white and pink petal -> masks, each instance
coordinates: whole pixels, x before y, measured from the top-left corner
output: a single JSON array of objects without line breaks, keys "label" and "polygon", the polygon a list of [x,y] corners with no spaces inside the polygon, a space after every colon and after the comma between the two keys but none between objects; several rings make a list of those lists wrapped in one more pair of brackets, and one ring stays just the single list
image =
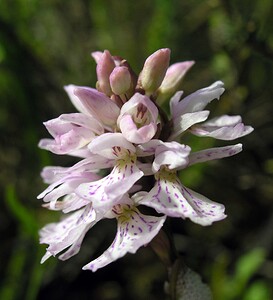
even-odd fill
[{"label": "white and pink petal", "polygon": [[157,102],[160,103],[164,100],[169,96],[178,90],[178,89],[181,84],[182,80],[189,69],[193,66],[194,62],[195,61],[183,61],[185,62],[181,62],[173,64],[167,69],[165,76],[157,92],[158,94]]},{"label": "white and pink petal", "polygon": [[129,155],[135,153],[136,150],[134,145],[132,143],[128,142],[126,138],[120,133],[106,133],[97,137],[90,143],[88,147],[90,151],[94,154],[96,154],[106,158],[116,160],[124,156],[125,155]]},{"label": "white and pink petal", "polygon": [[151,140],[154,136],[157,130],[157,126],[156,123],[152,123],[145,125],[144,125],[139,128],[138,127],[134,121],[131,115],[125,115],[120,118],[119,125],[121,131],[124,137],[129,141],[133,143],[140,144],[145,143]]},{"label": "white and pink petal", "polygon": [[143,157],[150,156],[154,155],[156,150],[158,146],[164,144],[164,142],[160,140],[156,139],[153,139],[148,142],[143,144],[137,145],[136,150],[137,156],[139,157]]},{"label": "white and pink petal", "polygon": [[136,92],[131,99],[122,106],[119,117],[117,123],[122,133],[126,138],[129,141],[136,144],[145,143],[152,139],[155,134],[157,130],[158,116],[158,110],[156,106],[147,96],[137,93]]},{"label": "white and pink petal", "polygon": [[189,156],[189,166],[198,163],[200,163],[212,160],[221,159],[223,158],[232,156],[237,154],[242,151],[242,144],[238,144],[229,146],[221,147],[217,147],[203,150],[191,153]]},{"label": "white and pink petal", "polygon": [[93,154],[92,156],[82,160],[77,163],[71,167],[50,166],[44,167],[41,173],[41,177],[42,177],[45,183],[51,184],[63,179],[64,180],[70,177],[74,176],[78,176],[82,174],[85,175],[93,172],[95,176],[95,174],[99,169],[103,169],[113,167],[113,161],[105,158],[101,156]]},{"label": "white and pink petal", "polygon": [[173,140],[183,133],[192,126],[196,124],[204,121],[208,118],[209,114],[209,111],[205,110],[204,111],[200,111],[191,113],[186,113],[179,116],[175,119],[173,121],[173,127],[171,135],[168,140]]},{"label": "white and pink petal", "polygon": [[107,126],[113,126],[115,125],[120,112],[120,108],[109,98],[104,94],[100,92],[95,89],[88,87],[75,87],[74,92],[75,96],[77,96],[83,106],[89,115],[95,116],[95,118],[101,121],[101,123]]},{"label": "white and pink petal", "polygon": [[101,177],[91,172],[84,172],[86,173],[79,174],[77,175],[73,174],[70,176],[65,177],[55,182],[48,186],[48,188],[41,193],[41,194],[36,198],[41,199],[43,198],[44,202],[50,202],[49,204],[49,208],[53,210],[58,210],[57,201],[60,198],[69,194],[74,193],[75,189],[80,185],[84,183],[91,182],[99,179]]},{"label": "white and pink petal", "polygon": [[211,119],[205,122],[206,126],[218,127],[229,126],[234,126],[240,123],[242,123],[242,119],[240,115],[236,115],[232,116],[228,115],[223,115]]},{"label": "white and pink petal", "polygon": [[70,85],[64,86],[64,88],[70,99],[70,100],[77,110],[82,113],[88,116],[90,116],[94,117],[90,110],[81,99],[74,94],[75,89],[78,87],[78,86],[71,84]]},{"label": "white and pink petal", "polygon": [[171,112],[173,119],[178,117],[183,114],[188,113],[194,112],[201,111],[206,107],[208,103],[215,99],[219,99],[222,94],[223,94],[224,90],[224,85],[222,81],[217,81],[208,87],[200,89],[186,97],[179,102],[179,95],[181,98],[182,94],[177,94],[170,100],[170,104]]},{"label": "white and pink petal", "polygon": [[149,116],[151,121],[156,122],[158,117],[158,110],[155,104],[151,101],[149,97],[146,96],[139,93],[137,93],[132,96],[133,97],[123,105],[120,111],[120,117],[124,115],[125,114],[136,114],[136,117],[139,118],[138,114],[143,113],[141,109],[139,108],[144,108],[146,113],[147,110],[149,112]]},{"label": "white and pink petal", "polygon": [[204,226],[211,225],[213,222],[221,220],[225,218],[224,209],[223,205],[212,201],[205,197],[181,185],[180,181],[173,174],[171,174],[168,181],[168,175],[160,178],[157,180],[155,185],[149,193],[141,199],[138,203],[144,205],[154,208],[158,213],[162,213],[168,216],[173,217],[188,218],[196,223]]},{"label": "white and pink petal", "polygon": [[188,157],[191,150],[189,146],[175,142],[165,142],[164,144],[158,145],[155,151],[155,158],[153,164],[153,169],[154,173],[158,171],[159,171],[162,166],[167,166],[170,170],[177,169],[175,170],[185,168],[188,164]]},{"label": "white and pink petal", "polygon": [[204,123],[204,124],[191,127],[190,132],[195,135],[197,136],[204,137],[211,137],[216,139],[225,140],[233,140],[244,136],[250,134],[253,130],[254,129],[250,126],[246,126],[242,123],[239,123],[235,125],[227,126],[211,126]]},{"label": "white and pink petal", "polygon": [[73,213],[69,216],[57,223],[52,223],[47,225],[40,230],[40,244],[48,244],[47,252],[42,259],[42,263],[51,256],[55,256],[67,248],[70,247],[61,257],[63,259],[67,259],[74,255],[78,253],[80,249],[81,243],[86,233],[100,218],[96,214],[90,203],[84,208]]},{"label": "white and pink petal", "polygon": [[163,225],[166,218],[165,216],[161,217],[157,217],[144,215],[139,212],[136,208],[132,209],[128,204],[128,210],[125,215],[121,215],[117,218],[118,222],[117,229],[117,233],[115,239],[109,248],[99,257],[82,268],[85,270],[90,270],[94,272],[99,269],[109,264],[122,257],[128,253],[134,253],[141,247],[146,245],[156,236]]},{"label": "white and pink petal", "polygon": [[[61,200],[56,202],[55,207],[53,207],[57,210],[62,210],[64,214],[65,213],[69,213],[73,211],[75,211],[91,203],[90,202],[90,201],[80,198],[77,194],[73,193],[67,195]],[[43,206],[49,208],[49,206],[48,204],[44,204]]]},{"label": "white and pink petal", "polygon": [[102,134],[104,131],[104,129],[102,125],[99,121],[99,120],[92,116],[91,115],[89,116],[82,113],[72,113],[68,114],[62,114],[59,118],[61,121],[77,125],[78,126],[83,127],[89,129],[93,132],[98,135]]},{"label": "white and pink petal", "polygon": [[76,113],[72,114],[64,114],[57,118],[48,121],[44,123],[47,129],[54,139],[42,139],[39,144],[39,147],[50,151],[57,154],[69,154],[74,151],[84,147],[94,138],[96,134],[102,134],[104,130],[101,124],[97,120],[92,117],[87,116],[81,113]]},{"label": "white and pink petal", "polygon": [[88,200],[92,202],[95,209],[102,212],[105,212],[115,205],[123,202],[122,198],[144,174],[137,166],[135,163],[126,162],[121,160],[117,162],[117,165],[113,169],[110,174],[100,180],[89,183],[83,183],[77,188],[75,192],[82,198]]}]

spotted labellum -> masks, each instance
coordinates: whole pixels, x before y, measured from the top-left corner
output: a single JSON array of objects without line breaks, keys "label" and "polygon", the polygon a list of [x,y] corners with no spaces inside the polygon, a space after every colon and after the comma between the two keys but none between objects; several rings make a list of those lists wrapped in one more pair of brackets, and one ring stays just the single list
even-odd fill
[{"label": "spotted labellum", "polygon": [[[51,210],[60,210],[65,215],[60,222],[48,224],[40,232],[40,242],[48,246],[42,262],[53,256],[58,256],[62,260],[66,260],[79,252],[86,233],[99,222],[105,219],[115,219],[118,232],[112,243],[106,251],[83,267],[84,270],[95,271],[122,257],[127,253],[134,253],[141,247],[149,244],[159,233],[167,218],[188,219],[202,226],[207,226],[226,217],[224,205],[215,202],[185,186],[180,180],[179,173],[195,164],[232,156],[240,152],[243,148],[240,143],[193,152],[190,145],[183,144],[183,135],[188,134],[228,141],[235,140],[252,132],[253,128],[244,125],[240,116],[232,116],[226,115],[210,119],[207,107],[212,100],[220,98],[224,91],[224,83],[218,81],[185,97],[179,89],[184,76],[193,65],[194,61],[186,61],[169,65],[170,57],[170,49],[160,49],[147,58],[139,75],[135,74],[127,61],[112,54],[108,51],[91,53],[97,64],[97,88],[69,85],[64,88],[77,112],[65,114],[44,123],[52,138],[41,139],[39,147],[59,155],[70,155],[78,158],[78,162],[71,167],[49,166],[42,171],[42,178],[49,186],[37,197],[44,200],[44,206]],[[170,114],[165,113],[160,105],[169,101]]]}]

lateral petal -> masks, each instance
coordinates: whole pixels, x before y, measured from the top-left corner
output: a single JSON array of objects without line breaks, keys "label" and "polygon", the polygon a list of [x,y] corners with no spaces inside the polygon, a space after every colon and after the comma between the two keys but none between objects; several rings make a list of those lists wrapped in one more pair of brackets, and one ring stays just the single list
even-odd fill
[{"label": "lateral petal", "polygon": [[191,153],[189,156],[189,166],[194,164],[223,158],[235,155],[238,153],[242,151],[242,144],[238,144],[229,146],[221,147],[217,147],[203,150]]},{"label": "lateral petal", "polygon": [[171,113],[174,119],[183,114],[191,112],[195,112],[203,110],[209,102],[210,102],[214,99],[219,99],[222,94],[223,94],[224,90],[223,86],[224,86],[223,82],[219,81],[217,81],[208,87],[200,89],[186,97],[180,101],[178,102],[177,100],[178,98],[176,94],[170,101]]},{"label": "lateral petal", "polygon": [[191,133],[197,136],[208,137],[212,137],[216,139],[225,140],[233,140],[244,136],[249,134],[250,133],[254,130],[251,126],[246,126],[242,123],[240,123],[233,126],[219,126],[221,127],[213,126],[209,126],[205,124],[193,126],[190,130]]},{"label": "lateral petal", "polygon": [[191,113],[187,113],[183,114],[175,119],[173,122],[173,128],[171,136],[170,135],[169,140],[173,140],[192,126],[196,124],[204,121],[208,118],[209,114],[209,111],[205,110],[204,111],[200,111]]}]

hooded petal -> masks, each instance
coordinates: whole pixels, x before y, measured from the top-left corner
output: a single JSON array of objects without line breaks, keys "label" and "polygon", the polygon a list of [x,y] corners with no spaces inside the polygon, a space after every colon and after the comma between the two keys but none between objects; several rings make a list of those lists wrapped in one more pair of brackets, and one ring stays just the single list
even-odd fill
[{"label": "hooded petal", "polygon": [[[149,115],[149,120],[155,122],[157,122],[156,121],[158,117],[158,110],[155,104],[151,101],[149,97],[146,96],[139,93],[135,93],[132,98],[123,105],[120,112],[120,116],[122,116],[125,114],[135,114],[135,117],[138,118],[142,117],[142,114],[148,111]],[[142,111],[144,110],[139,110],[140,105],[145,108],[145,112]],[[141,114],[141,116],[138,115]]]},{"label": "hooded petal", "polygon": [[133,119],[131,115],[124,115],[124,116],[120,118],[119,126],[121,130],[124,137],[129,141],[133,143],[140,144],[145,143],[151,140],[154,136],[157,130],[157,126],[155,123],[151,123],[147,125],[141,126],[143,127],[138,128]]},{"label": "hooded petal", "polygon": [[129,153],[135,153],[135,147],[132,143],[128,142],[124,136],[120,133],[106,133],[97,137],[90,143],[88,147],[91,152],[93,153],[109,159],[113,159],[116,160]]},{"label": "hooded petal", "polygon": [[157,234],[163,225],[166,218],[165,216],[161,217],[146,216],[140,213],[136,208],[132,209],[128,204],[127,213],[126,211],[117,218],[118,222],[117,229],[117,233],[115,239],[109,248],[99,257],[82,268],[85,270],[90,270],[94,272],[98,269],[103,267],[118,259],[122,257],[127,253],[135,253],[140,247],[144,246],[150,242]]},{"label": "hooded petal", "polygon": [[82,105],[89,114],[94,116],[104,124],[111,126],[115,125],[118,116],[120,111],[119,107],[109,98],[104,94],[100,92],[95,89],[88,87],[76,87],[75,85],[74,91],[74,95],[78,97]]},{"label": "hooded petal", "polygon": [[39,148],[45,149],[57,154],[69,154],[76,150],[80,149],[87,145],[95,136],[95,134],[102,134],[104,130],[98,121],[92,117],[79,113],[73,114],[64,114],[57,118],[46,122],[44,124],[49,132],[54,138],[54,140],[50,139],[42,139],[39,144]]},{"label": "hooded petal", "polygon": [[66,154],[70,154],[74,152],[74,151],[82,148],[88,143],[88,139],[83,138],[82,135],[86,133],[86,134],[90,134],[89,138],[89,142],[94,136],[94,135],[86,130],[85,131],[77,132],[73,130],[72,130],[67,133],[61,136],[62,137],[57,137],[55,140],[51,139],[44,139],[40,140],[39,145],[40,148],[46,150],[50,151],[53,153],[61,155]]},{"label": "hooded petal", "polygon": [[133,143],[144,143],[149,141],[155,134],[157,130],[158,116],[158,110],[156,106],[147,96],[136,93],[131,99],[122,106],[119,117],[117,123],[122,133],[126,138],[129,141]]},{"label": "hooded petal", "polygon": [[182,145],[176,142],[167,142],[160,145],[156,148],[155,154],[155,158],[153,164],[153,171],[156,172],[162,167],[160,166],[167,166],[170,170],[177,169],[181,169],[186,167],[188,163],[188,157],[191,150],[191,148],[190,147],[186,145]]}]

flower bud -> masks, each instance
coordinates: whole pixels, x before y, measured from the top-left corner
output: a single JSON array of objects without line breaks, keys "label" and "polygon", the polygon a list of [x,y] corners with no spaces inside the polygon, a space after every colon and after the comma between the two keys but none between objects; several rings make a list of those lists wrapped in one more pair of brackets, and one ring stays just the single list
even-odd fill
[{"label": "flower bud", "polygon": [[97,64],[98,64],[103,54],[103,52],[99,51],[94,51],[96,52],[92,52],[91,55]]},{"label": "flower bud", "polygon": [[194,61],[187,61],[183,62],[175,63],[168,68],[165,76],[158,90],[158,96],[157,101],[158,103],[162,102],[173,95],[180,87],[182,81],[184,77],[187,72],[192,66],[194,63]]},{"label": "flower bud", "polygon": [[128,68],[127,68],[123,66],[118,66],[117,68],[116,66],[110,75],[109,81],[110,79],[110,85],[113,92],[117,95],[122,95],[126,93],[129,89],[131,85],[131,76],[129,71]]},{"label": "flower bud", "polygon": [[130,65],[127,61],[123,59],[120,63],[119,66],[121,66],[126,67],[130,74],[130,88],[127,90],[126,95],[127,99],[131,98],[135,92],[135,90],[137,82],[137,76],[133,70]]},{"label": "flower bud", "polygon": [[105,50],[102,55],[98,58],[97,69],[97,74],[98,82],[97,87],[98,85],[98,90],[109,96],[112,94],[111,85],[110,87],[109,77],[111,73],[115,67],[115,64],[113,59],[109,51]]},{"label": "flower bud", "polygon": [[144,89],[147,95],[149,95],[156,91],[161,84],[164,77],[167,69],[169,65],[170,53],[170,49],[166,48],[164,49],[160,49],[147,58],[145,62],[142,70],[140,75],[138,79],[138,87]]}]

